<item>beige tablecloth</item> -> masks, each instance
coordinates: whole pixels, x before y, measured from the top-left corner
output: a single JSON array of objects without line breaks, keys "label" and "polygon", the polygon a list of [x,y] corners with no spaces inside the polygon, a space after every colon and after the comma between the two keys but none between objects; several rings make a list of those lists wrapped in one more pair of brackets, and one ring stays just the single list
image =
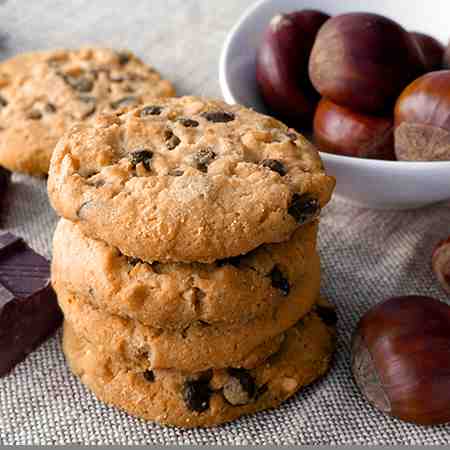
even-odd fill
[{"label": "beige tablecloth", "polygon": [[[349,345],[350,337],[359,316],[372,305],[389,296],[419,293],[446,299],[433,277],[430,267],[430,253],[435,242],[450,233],[450,206],[445,205],[409,212],[379,212],[356,208],[336,198],[325,212],[321,227],[320,242],[323,265],[323,293],[337,305],[340,320],[338,347],[335,362],[329,375],[274,411],[261,413],[215,429],[190,431],[166,428],[132,418],[99,402],[68,371],[62,354],[59,335],[48,341],[22,363],[8,376],[0,380],[0,444],[54,444],[73,443],[96,444],[301,444],[450,444],[450,427],[423,428],[402,423],[375,411],[361,397],[351,379]],[[0,1],[0,58],[6,58],[19,52],[51,47],[74,46],[91,43],[130,48],[176,83],[179,93],[191,93],[221,97],[218,82],[218,57],[226,33],[250,2],[241,0],[155,0],[151,1],[75,0],[64,2],[53,0]],[[46,199],[45,182],[16,175],[6,197],[6,215],[2,214],[2,227],[24,237],[37,250],[50,257],[52,233],[57,220]]]}]

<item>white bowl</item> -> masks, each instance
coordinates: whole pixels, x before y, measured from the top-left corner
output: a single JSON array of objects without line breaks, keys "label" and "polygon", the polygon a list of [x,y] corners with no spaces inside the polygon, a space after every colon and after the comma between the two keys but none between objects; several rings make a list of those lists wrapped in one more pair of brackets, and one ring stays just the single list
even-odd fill
[{"label": "white bowl", "polygon": [[[450,16],[450,2],[446,0],[431,0],[427,2],[415,0],[261,0],[247,10],[228,35],[222,51],[220,62],[220,84],[224,98],[229,104],[238,103],[252,108],[263,113],[268,113],[260,97],[255,77],[255,56],[264,31],[274,14],[308,8],[319,9],[332,15],[354,11],[366,11],[384,14],[400,22],[405,28],[431,34],[446,43],[450,34],[447,23],[441,18]],[[321,156],[328,172],[336,177],[337,181],[336,193],[362,206],[381,209],[406,209],[420,207],[450,199],[450,162],[407,162],[372,160],[340,156],[321,152]]]}]

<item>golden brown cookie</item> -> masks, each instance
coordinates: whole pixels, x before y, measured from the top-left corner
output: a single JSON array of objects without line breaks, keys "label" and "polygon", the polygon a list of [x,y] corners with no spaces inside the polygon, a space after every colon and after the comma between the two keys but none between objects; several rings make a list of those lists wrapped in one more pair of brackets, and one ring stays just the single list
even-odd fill
[{"label": "golden brown cookie", "polygon": [[84,236],[79,226],[62,218],[56,229],[53,242],[52,281],[57,291],[71,292],[87,300],[95,307],[120,316],[138,320],[144,325],[169,329],[184,329],[194,322],[203,321],[212,325],[243,324],[258,317],[274,314],[281,304],[291,301],[297,283],[302,283],[302,277],[315,252],[318,225],[316,221],[297,230],[290,241],[277,244],[265,244],[243,256],[210,264],[194,263],[156,263],[150,264],[122,255],[119,250],[104,243]]},{"label": "golden brown cookie", "polygon": [[223,102],[192,97],[156,101],[118,116],[113,114],[103,115],[91,123],[81,123],[73,127],[57,145],[52,161],[48,186],[51,202],[60,215],[79,224],[86,236],[100,239],[117,248],[124,254],[149,262],[210,262],[247,253],[263,244],[287,241],[300,226],[318,217],[321,208],[328,202],[334,185],[334,179],[326,175],[317,151],[305,138],[274,119],[237,105],[230,106]]},{"label": "golden brown cookie", "polygon": [[174,95],[174,90],[170,82],[163,80],[157,72],[129,52],[117,52],[109,49],[93,48],[84,48],[80,50],[57,50],[22,54],[0,63],[0,164],[12,171],[24,172],[34,175],[47,175],[52,152],[59,138],[78,120],[89,121],[100,111],[115,111],[124,106],[133,105],[148,101],[154,97],[165,97]]},{"label": "golden brown cookie", "polygon": [[232,367],[207,371],[202,373],[188,373],[175,370],[145,370],[119,365],[115,359],[76,334],[70,324],[66,323],[64,329],[64,351],[71,368],[84,384],[92,390],[98,398],[135,416],[165,424],[186,427],[209,427],[233,420],[243,415],[278,406],[283,401],[296,393],[299,389],[320,377],[327,371],[335,345],[335,333],[334,324],[329,322],[330,312],[323,321],[316,312],[312,312],[294,326],[285,332],[284,340],[279,350],[260,365],[251,370]]},{"label": "golden brown cookie", "polygon": [[99,348],[104,347],[106,351],[115,354],[118,359],[130,360],[136,365],[143,365],[151,369],[172,368],[187,371],[193,371],[234,366],[249,358],[258,347],[259,355],[266,356],[274,348],[273,339],[292,326],[310,311],[319,295],[320,283],[320,264],[318,254],[311,256],[309,266],[302,280],[293,288],[292,295],[271,314],[261,316],[244,324],[231,325],[227,324],[212,325],[203,321],[195,321],[182,330],[166,330],[163,322],[158,328],[145,326],[141,322],[111,314],[99,309],[82,296],[61,290],[55,285],[59,303],[67,320],[74,328],[76,332],[87,339]]}]

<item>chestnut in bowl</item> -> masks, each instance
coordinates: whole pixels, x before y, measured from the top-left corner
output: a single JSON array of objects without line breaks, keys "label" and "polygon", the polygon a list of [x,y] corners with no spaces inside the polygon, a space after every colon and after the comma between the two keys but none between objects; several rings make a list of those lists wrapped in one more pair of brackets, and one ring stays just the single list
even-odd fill
[{"label": "chestnut in bowl", "polygon": [[322,25],[328,20],[329,16],[319,11],[311,10],[305,10],[286,14],[279,14],[273,17],[266,31],[257,54],[257,64],[256,68],[257,80],[263,99],[272,112],[291,126],[299,128],[308,128],[311,124],[316,105],[320,97],[310,82],[308,72],[308,64],[311,51],[317,33]]},{"label": "chestnut in bowl", "polygon": [[402,420],[425,425],[443,424],[450,422],[450,307],[444,303],[432,298],[416,296],[391,298],[377,305],[362,317],[353,336],[352,345],[352,370],[356,383],[367,400],[378,409]]},{"label": "chestnut in bowl", "polygon": [[373,114],[386,114],[402,91],[409,83],[425,71],[418,45],[410,34],[397,23],[383,16],[369,13],[350,13],[333,17],[320,29],[311,53],[309,68],[310,77],[314,86],[320,94],[336,103],[357,111]]},{"label": "chestnut in bowl", "polygon": [[426,72],[429,72],[439,70],[443,68],[443,60],[445,49],[444,45],[432,36],[423,33],[415,32],[411,32],[411,34],[416,41],[419,47],[421,53]]},{"label": "chestnut in bowl", "polygon": [[317,108],[314,119],[314,141],[322,151],[347,156],[391,160],[395,159],[394,150],[393,127],[393,119],[389,117],[379,117],[355,112],[345,107],[336,104],[327,99],[322,99]]},{"label": "chestnut in bowl", "polygon": [[417,79],[406,88],[397,101],[394,114],[395,122],[395,147],[396,155],[399,160],[412,161],[445,161],[450,160],[450,70],[445,70],[429,73]]}]

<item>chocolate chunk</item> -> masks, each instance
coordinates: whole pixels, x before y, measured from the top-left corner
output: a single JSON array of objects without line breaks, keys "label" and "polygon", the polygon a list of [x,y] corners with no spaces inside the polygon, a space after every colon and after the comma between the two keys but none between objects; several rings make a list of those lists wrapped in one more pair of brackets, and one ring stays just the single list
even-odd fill
[{"label": "chocolate chunk", "polygon": [[151,106],[146,106],[141,110],[140,117],[143,117],[151,115],[160,115],[162,112],[162,108],[161,106],[149,105]]},{"label": "chocolate chunk", "polygon": [[227,372],[232,378],[223,386],[223,395],[228,402],[233,405],[243,405],[249,403],[254,397],[256,393],[256,385],[254,379],[246,369],[229,368]]},{"label": "chocolate chunk", "polygon": [[131,105],[138,102],[137,98],[133,96],[127,96],[110,103],[111,108],[113,109],[117,109],[120,107]]},{"label": "chocolate chunk", "polygon": [[195,128],[199,126],[199,122],[196,121],[192,119],[184,118],[179,118],[178,120],[184,127],[189,128]]},{"label": "chocolate chunk", "polygon": [[155,376],[153,371],[151,370],[146,370],[143,374],[144,377],[146,381],[150,382],[154,382],[155,380]]},{"label": "chocolate chunk", "polygon": [[195,411],[201,413],[205,411],[209,408],[209,404],[212,391],[209,385],[209,378],[201,378],[197,380],[188,380],[185,384],[183,390],[183,398],[186,405],[190,410]]},{"label": "chocolate chunk", "polygon": [[236,257],[232,257],[219,260],[216,261],[216,265],[219,267],[224,267],[222,266],[230,265],[236,268],[239,268],[241,260],[241,257],[239,256],[234,256]]},{"label": "chocolate chunk", "polygon": [[203,117],[207,120],[214,123],[226,123],[234,120],[236,116],[232,113],[227,112],[223,111],[210,111],[208,112],[202,113],[202,117]]},{"label": "chocolate chunk", "polygon": [[281,161],[273,159],[266,159],[261,162],[262,167],[263,166],[268,168],[282,176],[286,175],[287,171],[284,165]]},{"label": "chocolate chunk", "polygon": [[164,137],[168,150],[174,150],[181,142],[181,140],[170,130],[165,130],[164,135]]},{"label": "chocolate chunk", "polygon": [[42,118],[42,113],[38,109],[34,109],[34,108],[28,113],[27,118],[28,118],[32,120],[38,120]]},{"label": "chocolate chunk", "polygon": [[216,154],[211,149],[207,148],[203,149],[201,149],[195,156],[196,166],[199,171],[206,173],[208,169],[208,165],[216,158]]},{"label": "chocolate chunk", "polygon": [[142,260],[138,259],[140,258],[132,257],[127,257],[127,261],[129,265],[133,267],[140,263],[142,263]]},{"label": "chocolate chunk", "polygon": [[328,326],[334,326],[337,324],[338,318],[335,310],[331,307],[327,307],[320,305],[316,305],[315,309],[317,314],[322,321]]},{"label": "chocolate chunk", "polygon": [[10,234],[0,234],[0,376],[7,374],[15,365],[21,361],[58,328],[62,321],[62,314],[58,306],[55,295],[50,282],[50,269],[49,262],[26,245],[25,241]]},{"label": "chocolate chunk", "polygon": [[282,273],[276,265],[275,265],[269,275],[272,281],[272,286],[276,289],[282,290],[281,291],[284,296],[290,295],[289,294],[290,290],[290,286],[288,280],[284,277]]},{"label": "chocolate chunk", "polygon": [[145,149],[141,150],[137,150],[133,152],[129,155],[130,162],[133,168],[135,168],[141,162],[146,170],[150,170],[151,160],[153,156],[153,152],[149,150]]},{"label": "chocolate chunk", "polygon": [[298,195],[300,194],[295,193],[292,197],[290,205],[288,209],[288,213],[295,219],[297,223],[302,224],[308,223],[313,220],[319,215],[320,211],[320,206],[319,201],[315,198],[308,194]]},{"label": "chocolate chunk", "polygon": [[5,108],[8,104],[7,100],[2,96],[0,94],[0,111],[4,106]]}]

